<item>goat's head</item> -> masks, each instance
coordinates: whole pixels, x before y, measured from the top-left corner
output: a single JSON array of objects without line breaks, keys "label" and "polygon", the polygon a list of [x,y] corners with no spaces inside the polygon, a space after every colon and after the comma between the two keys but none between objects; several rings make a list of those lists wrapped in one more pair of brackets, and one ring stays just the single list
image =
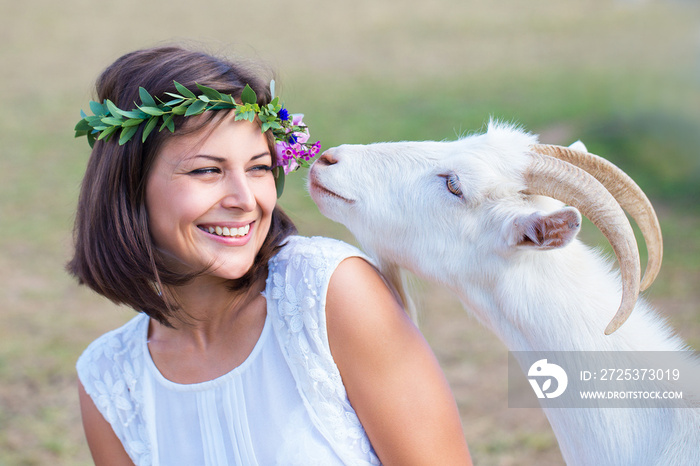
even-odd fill
[{"label": "goat's head", "polygon": [[[492,123],[486,133],[450,142],[406,142],[340,146],[325,152],[310,170],[308,185],[312,197],[324,215],[347,226],[369,253],[381,259],[435,280],[459,273],[462,279],[485,280],[498,272],[499,263],[526,249],[539,250],[565,247],[580,230],[580,211],[596,225],[609,240],[619,260],[623,283],[622,304],[605,331],[609,334],[616,330],[626,319],[634,307],[639,292],[653,281],[660,267],[662,251],[660,229],[651,204],[634,182],[615,166],[597,156],[560,147],[539,145],[535,137],[511,126]],[[640,286],[639,256],[633,232],[622,207],[636,220],[646,240],[649,257],[645,277]]]}]

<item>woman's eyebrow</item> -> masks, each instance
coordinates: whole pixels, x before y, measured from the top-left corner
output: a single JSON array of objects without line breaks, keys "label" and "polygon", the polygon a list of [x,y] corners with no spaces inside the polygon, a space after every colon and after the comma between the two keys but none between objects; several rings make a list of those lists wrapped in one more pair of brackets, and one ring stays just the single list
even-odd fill
[{"label": "woman's eyebrow", "polygon": [[271,153],[266,151],[267,152],[261,153],[259,154],[254,156],[250,159],[251,161],[268,156],[272,157]]},{"label": "woman's eyebrow", "polygon": [[211,155],[203,154],[197,154],[186,158],[185,161],[188,161],[193,160],[198,158],[202,158],[216,162],[221,163],[223,163],[227,160],[224,158]]},{"label": "woman's eyebrow", "polygon": [[[216,162],[220,163],[224,163],[227,159],[225,158],[207,154],[197,154],[187,158],[186,161],[191,160],[198,158],[202,158]],[[255,155],[249,159],[252,161],[268,156],[271,157],[271,152],[265,152]]]}]

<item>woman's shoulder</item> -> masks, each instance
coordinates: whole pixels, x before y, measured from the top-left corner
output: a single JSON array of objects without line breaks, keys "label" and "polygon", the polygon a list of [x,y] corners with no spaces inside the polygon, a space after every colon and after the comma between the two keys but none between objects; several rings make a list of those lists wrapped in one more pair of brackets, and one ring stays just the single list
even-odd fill
[{"label": "woman's shoulder", "polygon": [[293,260],[298,261],[303,259],[311,261],[315,264],[323,264],[338,263],[344,259],[350,257],[360,257],[370,262],[372,261],[360,250],[356,247],[340,240],[332,238],[318,236],[308,237],[295,235],[287,238],[283,246],[273,259],[274,262],[280,262]]},{"label": "woman's shoulder", "polygon": [[[146,337],[144,326],[148,324],[148,316],[144,314],[139,314],[120,327],[105,333],[89,344],[79,358],[76,365],[80,378],[84,379],[89,373],[99,378],[98,373],[104,371],[106,365],[109,366],[122,360],[128,360],[133,358],[136,352],[141,350],[141,339]],[[134,364],[129,360],[129,365]]]},{"label": "woman's shoulder", "polygon": [[139,314],[122,326],[106,333],[94,340],[81,355],[76,365],[79,380],[84,390],[102,416],[110,425],[113,431],[136,464],[150,464],[150,454],[149,441],[143,416],[145,399],[144,390],[144,356],[149,318],[144,314]]},{"label": "woman's shoulder", "polygon": [[270,261],[267,288],[268,298],[286,296],[294,302],[305,296],[317,298],[325,296],[330,279],[337,267],[346,259],[352,257],[360,257],[365,260],[370,261],[359,249],[340,240],[324,237],[289,236],[285,241],[284,245]]}]

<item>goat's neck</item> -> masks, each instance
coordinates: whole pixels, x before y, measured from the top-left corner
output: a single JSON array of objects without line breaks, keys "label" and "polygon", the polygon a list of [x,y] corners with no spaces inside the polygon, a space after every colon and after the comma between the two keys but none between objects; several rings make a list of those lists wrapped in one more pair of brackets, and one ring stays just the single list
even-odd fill
[{"label": "goat's neck", "polygon": [[[452,280],[450,287],[459,294],[465,305],[513,351],[643,351],[680,350],[684,345],[641,301],[627,322],[614,334],[607,336],[602,332],[620,303],[619,277],[610,271],[609,264],[583,245],[575,241],[565,250],[533,253],[509,263],[508,267],[497,272],[480,274],[491,277],[477,282]],[[544,409],[558,440],[564,459],[571,465],[610,464],[655,464],[664,450],[672,431],[673,413],[661,410],[570,409]]]},{"label": "goat's neck", "polygon": [[614,335],[606,336],[603,331],[620,304],[620,276],[610,271],[610,263],[577,240],[563,250],[527,252],[512,260],[503,261],[506,265],[490,273],[481,271],[478,282],[451,277],[449,286],[458,294],[466,306],[513,351],[556,350],[673,350],[680,346],[656,317],[651,314],[642,300],[628,321]]}]

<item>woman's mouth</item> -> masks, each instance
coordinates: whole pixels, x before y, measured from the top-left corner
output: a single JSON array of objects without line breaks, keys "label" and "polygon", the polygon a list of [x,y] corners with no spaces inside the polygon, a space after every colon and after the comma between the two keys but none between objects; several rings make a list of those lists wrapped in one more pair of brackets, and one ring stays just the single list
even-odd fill
[{"label": "woman's mouth", "polygon": [[250,230],[251,224],[248,224],[241,227],[235,227],[212,225],[198,225],[199,229],[206,232],[217,236],[237,238],[243,237],[247,235]]}]

